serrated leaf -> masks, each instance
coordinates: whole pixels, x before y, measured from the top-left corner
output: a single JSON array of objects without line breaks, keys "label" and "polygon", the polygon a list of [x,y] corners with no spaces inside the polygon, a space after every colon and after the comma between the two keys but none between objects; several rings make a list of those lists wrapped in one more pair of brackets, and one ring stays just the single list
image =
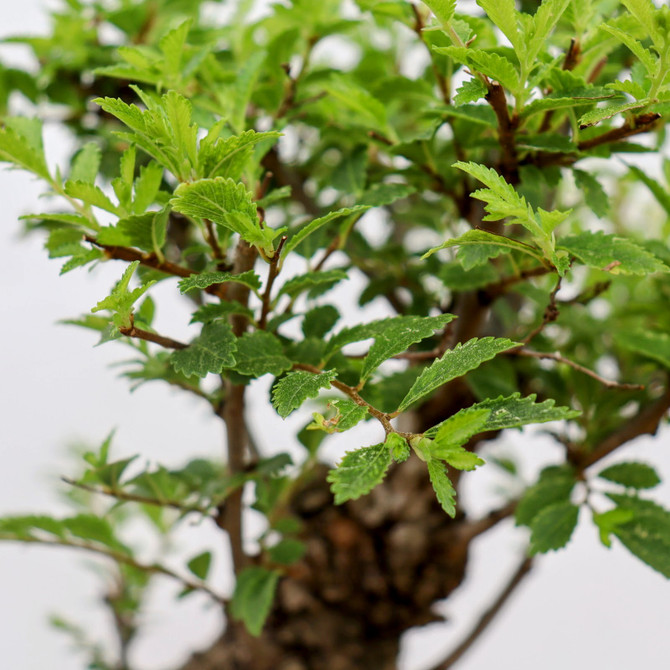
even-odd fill
[{"label": "serrated leaf", "polygon": [[161,37],[158,45],[164,57],[163,62],[163,68],[165,73],[176,78],[180,73],[186,38],[190,29],[192,24],[192,19],[185,20],[178,26]]},{"label": "serrated leaf", "polygon": [[644,275],[657,272],[669,272],[670,270],[661,260],[631,240],[611,234],[606,234],[601,231],[594,233],[589,230],[576,235],[561,238],[559,247],[565,249],[587,266],[616,274],[627,274]]},{"label": "serrated leaf", "polygon": [[236,275],[228,272],[205,272],[192,275],[179,281],[179,289],[182,294],[195,289],[205,289],[212,285],[229,282],[241,283],[256,292],[261,288],[261,282],[260,277],[252,270],[250,270]]},{"label": "serrated leaf", "polygon": [[607,547],[611,547],[611,535],[617,526],[631,521],[634,516],[634,511],[619,508],[618,507],[601,514],[593,513],[593,520],[598,529],[601,542]]},{"label": "serrated leaf", "polygon": [[451,21],[453,19],[456,6],[456,0],[423,0],[424,4],[431,10],[441,24],[446,27]]},{"label": "serrated leaf", "polygon": [[291,236],[285,245],[283,255],[286,256],[310,235],[323,226],[333,220],[347,216],[355,215],[359,215],[371,207],[367,205],[356,205],[356,206],[335,211],[313,220],[302,227],[301,229]]},{"label": "serrated leaf", "polygon": [[483,460],[474,453],[468,451],[462,447],[473,435],[483,431],[489,414],[489,410],[467,408],[458,412],[440,424],[439,430],[436,432],[431,451],[431,457],[445,461],[457,470],[474,470],[477,466],[485,464]]},{"label": "serrated leaf", "polygon": [[399,406],[398,411],[402,411],[418,400],[451,380],[461,376],[476,368],[484,362],[493,358],[500,353],[520,345],[510,340],[501,338],[486,337],[481,339],[473,338],[464,344],[460,343],[453,349],[448,351],[423,371]]},{"label": "serrated leaf", "polygon": [[634,331],[632,332],[622,330],[614,333],[614,338],[617,345],[623,348],[659,362],[665,367],[670,369],[670,334],[666,333],[651,331]]},{"label": "serrated leaf", "polygon": [[486,96],[488,90],[479,78],[472,78],[461,85],[457,90],[453,100],[454,104],[461,105],[474,102]]},{"label": "serrated leaf", "polygon": [[188,561],[187,567],[191,573],[201,580],[206,580],[211,565],[212,555],[210,551],[206,551],[197,555]]},{"label": "serrated leaf", "polygon": [[76,154],[73,160],[69,178],[72,182],[81,181],[87,183],[93,184],[98,173],[101,159],[101,151],[99,145],[95,142],[89,142]]},{"label": "serrated leaf", "polygon": [[591,104],[603,100],[615,98],[617,94],[605,88],[592,86],[585,88],[569,89],[549,95],[532,101],[523,107],[520,114],[520,118],[527,119],[535,114],[558,109],[567,109]]},{"label": "serrated leaf", "polygon": [[348,279],[348,275],[344,270],[338,269],[326,270],[328,271],[311,272],[291,278],[284,284],[280,290],[280,295],[284,294],[293,298],[305,291],[317,290],[321,294],[342,280]]},{"label": "serrated leaf", "polygon": [[405,198],[416,192],[416,188],[407,184],[389,183],[378,183],[372,185],[368,190],[363,193],[359,199],[359,203],[363,206],[378,207],[384,206]]},{"label": "serrated leaf", "polygon": [[124,246],[134,246],[144,250],[157,253],[161,250],[165,243],[169,213],[166,209],[159,212],[149,212],[139,215],[133,215],[120,219],[115,227],[102,228],[97,237],[97,241],[102,244]]},{"label": "serrated leaf", "polygon": [[115,214],[119,213],[118,207],[111,202],[111,201],[98,186],[88,182],[67,180],[64,186],[64,190],[67,195],[73,198],[78,199],[88,205],[96,207]]},{"label": "serrated leaf", "polygon": [[148,165],[140,167],[140,174],[134,182],[134,197],[132,203],[132,208],[133,212],[140,214],[146,211],[156,200],[160,187],[163,176],[164,168],[152,160]]},{"label": "serrated leaf", "polygon": [[279,577],[279,573],[257,566],[251,566],[243,569],[238,575],[234,593],[231,601],[230,612],[233,618],[243,622],[250,634],[256,637],[260,635],[265,621],[270,613]]},{"label": "serrated leaf", "polygon": [[290,413],[299,407],[306,399],[316,397],[321,389],[329,388],[332,381],[337,377],[334,369],[316,374],[305,371],[290,372],[276,383],[272,395],[272,403],[278,413],[282,418],[286,418]]},{"label": "serrated leaf", "polygon": [[450,517],[454,518],[456,513],[455,502],[456,492],[446,472],[446,469],[443,463],[437,460],[428,460],[427,465],[430,480],[439,502],[443,509]]},{"label": "serrated leaf", "polygon": [[331,305],[324,305],[315,308],[306,313],[302,325],[302,331],[306,338],[322,338],[332,329],[339,319],[340,315],[337,309]]},{"label": "serrated leaf", "polygon": [[484,10],[490,19],[503,33],[509,40],[512,45],[522,54],[525,46],[518,31],[517,17],[518,15],[515,5],[514,0],[477,0],[477,4]]},{"label": "serrated leaf", "polygon": [[654,468],[644,463],[636,462],[621,462],[608,467],[601,471],[598,475],[601,478],[621,485],[627,487],[638,489],[644,489],[653,488],[662,482]]},{"label": "serrated leaf", "polygon": [[220,321],[204,324],[200,336],[190,343],[189,347],[174,352],[171,356],[171,364],[176,371],[188,376],[195,375],[199,377],[204,377],[209,373],[220,374],[224,369],[235,365],[236,338],[229,324]]},{"label": "serrated leaf", "polygon": [[621,0],[623,5],[633,14],[643,28],[646,34],[650,35],[657,46],[663,47],[663,39],[660,34],[655,18],[658,11],[651,0]]},{"label": "serrated leaf", "polygon": [[397,354],[405,352],[411,345],[431,336],[455,318],[452,314],[444,314],[435,317],[401,316],[378,321],[374,337],[374,342],[364,360],[363,367],[360,377],[361,382],[365,381],[382,363]]},{"label": "serrated leaf", "polygon": [[523,40],[525,44],[524,58],[527,63],[534,63],[538,54],[545,46],[547,39],[561,17],[571,3],[571,0],[543,0],[534,15],[525,23],[523,33]]},{"label": "serrated leaf", "polygon": [[175,191],[175,196],[170,202],[173,209],[183,214],[201,219],[207,219],[238,234],[248,243],[262,248],[267,251],[272,252],[272,241],[276,236],[276,231],[260,225],[255,204],[252,199],[252,195],[242,183],[237,183],[230,179],[219,177],[212,179],[202,179],[194,182],[181,184]]},{"label": "serrated leaf", "polygon": [[621,29],[616,26],[607,24],[600,24],[599,29],[606,31],[618,39],[636,56],[646,69],[649,75],[653,77],[656,71],[657,59],[653,52],[646,48],[640,41],[636,39],[628,32]]},{"label": "serrated leaf", "polygon": [[579,507],[569,502],[560,502],[543,508],[531,521],[531,543],[530,550],[531,554],[544,553],[564,547],[569,541],[578,522]]},{"label": "serrated leaf", "polygon": [[217,319],[224,318],[232,314],[241,314],[246,316],[250,319],[253,319],[254,314],[252,310],[236,301],[227,301],[218,303],[209,303],[201,306],[193,313],[190,323],[200,322],[207,323]]},{"label": "serrated leaf", "polygon": [[335,408],[337,415],[328,421],[333,427],[335,432],[344,432],[352,428],[361,421],[368,417],[368,407],[360,405],[348,398],[332,400],[329,405]]},{"label": "serrated leaf", "polygon": [[599,123],[622,113],[628,112],[645,107],[651,102],[645,99],[641,101],[629,102],[617,104],[595,109],[585,113],[578,120],[579,124],[582,129]]},{"label": "serrated leaf", "polygon": [[270,333],[263,331],[255,331],[251,333],[246,333],[237,340],[237,348],[235,352],[235,361],[234,370],[243,375],[257,378],[269,373],[277,376],[291,368],[292,362],[284,355],[283,348],[278,338]]},{"label": "serrated leaf", "polygon": [[516,69],[513,63],[506,58],[494,52],[488,52],[480,50],[471,49],[467,49],[467,59],[469,64],[479,71],[493,79],[498,81],[501,85],[513,93],[518,94],[523,87]]},{"label": "serrated leaf", "polygon": [[516,524],[529,526],[540,512],[553,505],[561,503],[568,503],[575,484],[575,477],[568,469],[557,467],[551,467],[543,471],[538,482],[526,490],[517,507],[515,513]]},{"label": "serrated leaf", "polygon": [[391,456],[389,450],[384,443],[366,447],[347,453],[337,467],[328,473],[327,481],[331,483],[331,489],[335,498],[335,504],[340,504],[349,500],[356,499],[366,494],[382,481],[391,462]]},{"label": "serrated leaf", "polygon": [[41,139],[41,133],[42,125],[40,120],[11,117],[4,119],[3,127],[0,127],[0,161],[9,162],[19,167],[30,171],[50,182],[51,177],[47,166]]}]

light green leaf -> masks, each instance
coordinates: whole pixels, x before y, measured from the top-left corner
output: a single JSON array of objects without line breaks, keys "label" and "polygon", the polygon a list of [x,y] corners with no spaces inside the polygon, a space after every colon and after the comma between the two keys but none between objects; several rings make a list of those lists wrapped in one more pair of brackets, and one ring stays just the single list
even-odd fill
[{"label": "light green leaf", "polygon": [[655,16],[658,12],[652,0],[621,0],[623,5],[631,12],[639,22],[643,28],[645,33],[650,36],[655,44],[660,47],[664,46],[663,38],[659,32],[659,29],[655,19]]},{"label": "light green leaf", "polygon": [[368,412],[368,407],[360,405],[348,398],[342,398],[331,401],[329,404],[336,409],[337,414],[329,421],[336,432],[344,432],[352,428],[361,421],[369,417]]},{"label": "light green leaf", "polygon": [[182,294],[195,289],[205,289],[212,285],[229,282],[241,283],[256,292],[261,288],[261,282],[260,277],[252,270],[250,270],[236,275],[228,272],[205,272],[192,275],[179,281],[179,289]]},{"label": "light green leaf", "polygon": [[609,481],[628,487],[638,489],[646,489],[653,488],[662,482],[654,468],[644,463],[636,462],[621,462],[608,467],[601,471],[598,476]]},{"label": "light green leaf", "polygon": [[442,244],[429,250],[423,255],[423,259],[442,249],[460,246],[473,246],[481,249],[481,257],[468,257],[468,262],[463,264],[464,269],[468,270],[478,265],[492,257],[496,257],[502,253],[514,250],[530,255],[537,260],[542,260],[541,251],[534,247],[505,236],[478,229],[468,231],[459,237],[448,240]]},{"label": "light green leaf", "polygon": [[488,90],[479,78],[472,78],[461,85],[457,90],[453,100],[455,105],[461,105],[474,102],[486,96]]},{"label": "light green leaf", "polygon": [[306,547],[305,543],[293,538],[285,538],[267,550],[270,560],[274,563],[281,565],[290,565],[300,560],[304,555],[306,551]]},{"label": "light green leaf", "polygon": [[388,434],[385,443],[385,445],[389,450],[393,459],[397,462],[404,462],[409,458],[411,451],[406,438],[397,433],[393,432]]},{"label": "light green leaf", "polygon": [[524,56],[525,62],[532,65],[535,61],[539,52],[545,48],[548,37],[556,25],[558,21],[570,4],[572,0],[543,0],[541,4],[537,9],[536,13],[525,23],[523,33],[523,40],[526,46]]},{"label": "light green leaf", "polygon": [[544,553],[564,547],[569,541],[578,522],[579,507],[569,502],[560,502],[544,508],[535,516],[531,524],[531,543],[530,550],[531,554]]},{"label": "light green leaf", "polygon": [[582,129],[590,126],[595,125],[604,120],[610,119],[618,114],[640,109],[648,105],[650,101],[645,99],[641,101],[627,102],[594,109],[582,115],[578,121]]},{"label": "light green leaf", "polygon": [[95,142],[89,142],[77,153],[73,160],[69,179],[74,182],[78,181],[93,184],[98,173],[101,159],[101,151],[99,145]]},{"label": "light green leaf", "polygon": [[353,207],[340,209],[313,220],[302,227],[294,234],[289,239],[285,245],[283,253],[284,257],[297,247],[300,243],[310,235],[323,226],[333,220],[347,216],[354,215],[359,215],[371,207],[368,205],[358,205]]},{"label": "light green leaf", "polygon": [[611,34],[625,45],[639,60],[652,78],[656,74],[657,64],[657,59],[654,53],[650,50],[643,46],[641,42],[633,37],[630,33],[614,25],[602,24],[598,28]]},{"label": "light green leaf", "polygon": [[447,474],[444,464],[436,460],[429,460],[427,463],[429,477],[437,498],[444,511],[451,517],[455,517],[456,512],[455,503],[455,499],[456,493]]},{"label": "light green leaf", "polygon": [[210,551],[206,551],[197,555],[187,562],[187,567],[191,573],[201,580],[206,580],[211,565],[212,555]]},{"label": "light green leaf", "polygon": [[390,451],[384,443],[366,447],[347,453],[337,467],[329,472],[327,479],[331,484],[331,489],[335,498],[335,504],[340,504],[349,500],[356,499],[366,494],[382,481],[391,462]]},{"label": "light green leaf", "polygon": [[269,253],[273,252],[272,241],[278,233],[267,227],[261,227],[258,218],[256,206],[252,199],[252,195],[242,183],[237,183],[230,179],[218,177],[214,179],[202,179],[194,182],[181,184],[175,191],[175,196],[170,202],[173,209],[183,214],[201,219],[207,219],[238,234],[251,245],[257,246]]},{"label": "light green leaf", "polygon": [[134,182],[134,187],[135,195],[133,201],[133,211],[138,214],[144,213],[156,200],[160,187],[163,176],[164,168],[152,160],[148,165],[140,167],[140,174]]},{"label": "light green leaf", "polygon": [[40,119],[31,119],[11,117],[4,119],[3,125],[0,129],[0,161],[9,162],[21,168],[32,172],[48,181],[52,180],[46,162],[41,137],[42,125]]},{"label": "light green leaf", "polygon": [[[140,215],[133,215],[120,219],[115,228],[128,242],[119,244],[122,246],[134,246],[147,251],[159,253],[166,241],[166,233],[169,215],[169,211],[166,209],[159,212],[150,212]],[[106,244],[115,244],[110,239],[108,229],[102,229],[97,241]]]},{"label": "light green leaf", "polygon": [[642,331],[634,331],[622,330],[614,333],[614,337],[615,341],[618,346],[650,359],[657,361],[670,370],[670,334],[662,332],[648,330]]},{"label": "light green leaf", "polygon": [[192,20],[188,19],[172,30],[163,35],[158,44],[161,51],[164,57],[162,65],[166,74],[176,78],[180,73],[186,40],[187,36],[192,24]]},{"label": "light green leaf", "polygon": [[593,512],[593,520],[598,529],[601,542],[608,548],[612,546],[611,536],[617,526],[628,522],[632,520],[635,513],[631,510],[615,508],[601,514]]},{"label": "light green leaf", "polygon": [[236,78],[232,90],[232,95],[230,96],[232,107],[230,111],[230,123],[236,132],[241,132],[245,129],[246,123],[246,116],[253,89],[258,79],[262,67],[266,57],[266,53],[257,48],[244,60],[241,67],[236,74]]},{"label": "light green leaf", "polygon": [[204,325],[200,336],[193,340],[187,348],[176,351],[171,355],[171,364],[176,371],[188,376],[195,375],[199,377],[204,377],[209,373],[220,374],[224,369],[235,365],[236,339],[229,324],[221,321],[216,321]]},{"label": "light green leaf", "polygon": [[391,183],[377,183],[372,185],[369,189],[362,194],[359,200],[361,206],[379,207],[391,204],[396,201],[403,199],[416,192],[416,188],[407,184]]},{"label": "light green leaf", "polygon": [[67,180],[64,186],[65,193],[69,196],[80,200],[88,205],[97,207],[111,213],[118,214],[118,209],[104,193],[99,187],[91,183],[80,181],[75,181]]},{"label": "light green leaf", "polygon": [[574,89],[548,95],[544,97],[532,101],[521,110],[520,117],[526,119],[536,114],[552,110],[565,109],[587,105],[602,100],[610,99],[617,96],[610,90],[599,87],[585,87],[580,89]]},{"label": "light green leaf", "polygon": [[484,460],[463,448],[464,444],[474,435],[484,430],[490,411],[486,409],[477,409],[467,408],[458,412],[440,424],[439,430],[435,434],[434,442],[431,452],[432,457],[445,461],[454,468],[461,470],[473,470],[478,466],[484,464]]},{"label": "light green leaf", "polygon": [[523,86],[518,73],[513,63],[506,58],[494,52],[488,52],[481,50],[467,49],[467,56],[468,64],[484,74],[497,81],[504,87],[513,93],[519,93]]},{"label": "light green leaf", "polygon": [[225,302],[204,304],[193,313],[190,323],[200,322],[207,323],[217,319],[224,318],[232,314],[242,314],[253,320],[254,315],[252,310],[237,301],[227,301]]},{"label": "light green leaf", "polygon": [[280,416],[284,419],[307,399],[316,397],[321,389],[328,388],[337,375],[333,369],[316,374],[306,371],[300,371],[290,372],[276,383],[272,393],[272,403]]},{"label": "light green leaf", "polygon": [[598,180],[591,174],[583,170],[573,169],[573,173],[576,185],[583,194],[587,205],[600,219],[609,215],[610,208],[609,197]]},{"label": "light green leaf", "polygon": [[587,266],[616,274],[627,274],[644,275],[659,272],[670,272],[669,268],[655,256],[631,240],[611,234],[606,234],[601,231],[594,233],[589,230],[576,235],[560,238],[560,246]]},{"label": "light green leaf", "polygon": [[445,27],[448,25],[454,16],[456,5],[456,0],[423,0],[424,4],[431,10],[441,24]]},{"label": "light green leaf", "polygon": [[258,637],[271,610],[279,577],[279,573],[257,566],[251,566],[243,569],[238,575],[234,593],[231,601],[230,612],[233,618],[242,621],[251,635]]},{"label": "light green leaf", "polygon": [[526,49],[518,28],[518,14],[515,5],[514,0],[477,0],[477,4],[484,10],[490,19],[503,33],[509,40],[519,53],[523,54]]},{"label": "light green leaf", "polygon": [[282,345],[277,337],[265,331],[255,331],[251,333],[246,333],[237,340],[237,349],[235,353],[235,361],[234,370],[240,374],[257,378],[269,373],[276,376],[291,368],[292,363],[284,354]]},{"label": "light green leaf", "polygon": [[461,376],[478,367],[484,362],[493,358],[498,354],[509,349],[519,346],[519,344],[504,338],[487,337],[480,339],[474,338],[463,344],[459,343],[456,348],[448,351],[423,371],[401,403],[397,411],[402,411],[418,400],[451,380]]}]

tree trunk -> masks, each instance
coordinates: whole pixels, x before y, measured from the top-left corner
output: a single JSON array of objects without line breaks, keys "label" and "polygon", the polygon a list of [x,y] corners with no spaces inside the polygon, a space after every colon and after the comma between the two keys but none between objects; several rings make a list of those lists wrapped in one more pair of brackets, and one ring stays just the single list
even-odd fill
[{"label": "tree trunk", "polygon": [[425,464],[413,457],[389,473],[384,483],[359,500],[335,507],[326,479],[327,468],[319,465],[312,478],[294,497],[291,510],[303,523],[302,539],[308,547],[304,558],[292,566],[280,582],[272,612],[260,637],[252,639],[242,626],[232,622],[218,641],[208,650],[194,655],[182,670],[317,670],[326,667],[330,670],[394,670],[397,666],[400,637],[408,629],[441,619],[432,610],[434,603],[447,597],[464,579],[470,533],[464,532],[463,518],[450,519],[439,506],[426,475]]}]

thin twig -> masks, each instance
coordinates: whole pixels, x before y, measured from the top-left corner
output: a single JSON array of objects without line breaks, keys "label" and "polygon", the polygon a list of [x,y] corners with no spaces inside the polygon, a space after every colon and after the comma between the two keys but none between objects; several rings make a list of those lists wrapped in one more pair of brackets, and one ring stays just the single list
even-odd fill
[{"label": "thin twig", "polygon": [[128,555],[103,546],[93,545],[76,540],[67,540],[61,539],[47,540],[36,538],[16,538],[16,542],[31,543],[49,546],[60,546],[88,551],[111,559],[118,563],[127,565],[144,572],[151,574],[160,574],[171,578],[179,582],[189,590],[202,591],[206,593],[219,604],[225,605],[229,602],[204,584],[196,582],[184,577],[164,566],[156,563],[148,564],[142,563]]},{"label": "thin twig", "polygon": [[496,82],[491,82],[485,98],[495,113],[498,123],[498,129],[499,141],[502,153],[500,161],[502,170],[502,175],[510,183],[518,183],[518,159],[514,135],[517,123],[517,118],[510,118],[504,88]]},{"label": "thin twig", "polygon": [[267,324],[267,320],[271,306],[271,293],[274,282],[278,275],[280,270],[280,260],[283,247],[287,239],[285,234],[281,239],[272,259],[271,259],[265,291],[263,295],[262,308],[261,316],[258,323],[258,328],[264,330]]},{"label": "thin twig", "polygon": [[560,313],[557,305],[556,296],[561,287],[563,277],[559,276],[555,287],[551,292],[548,305],[545,309],[541,323],[529,333],[526,337],[521,340],[525,345],[529,344],[535,337],[541,333],[548,324],[556,321]]},{"label": "thin twig", "polygon": [[193,505],[185,505],[179,501],[169,500],[162,500],[134,494],[110,487],[104,486],[95,487],[71,479],[66,477],[61,477],[62,481],[69,485],[91,493],[109,496],[125,502],[133,502],[160,507],[167,507],[172,508],[184,513],[196,512],[206,516],[210,516],[210,512],[205,508],[200,507]]},{"label": "thin twig", "polygon": [[559,353],[540,352],[523,349],[515,349],[505,353],[509,355],[529,357],[539,359],[553,360],[559,363],[565,364],[582,373],[594,379],[607,388],[622,390],[640,390],[644,389],[644,385],[625,383],[621,383],[603,378],[594,371],[579,364],[563,356]]},{"label": "thin twig", "polygon": [[224,260],[225,256],[219,244],[217,236],[212,223],[209,219],[204,219],[204,221],[207,233],[206,240],[209,245],[212,249],[214,257],[219,260]]},{"label": "thin twig", "polygon": [[526,557],[519,565],[504,589],[490,607],[481,616],[471,631],[465,638],[445,659],[433,667],[431,670],[448,670],[468,651],[484,632],[492,622],[532,568],[532,558]]},{"label": "thin twig", "polygon": [[135,327],[133,323],[130,327],[125,327],[119,328],[119,332],[125,336],[140,339],[154,343],[166,348],[171,349],[179,350],[187,348],[189,345],[183,343],[168,337],[162,336],[156,333]]}]

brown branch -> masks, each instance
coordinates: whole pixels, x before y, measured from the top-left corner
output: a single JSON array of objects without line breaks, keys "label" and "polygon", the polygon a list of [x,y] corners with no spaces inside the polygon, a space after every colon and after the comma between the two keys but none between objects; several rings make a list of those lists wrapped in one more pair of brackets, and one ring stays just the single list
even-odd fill
[{"label": "brown branch", "polygon": [[300,70],[295,77],[291,77],[290,70],[288,63],[282,66],[284,69],[288,78],[285,90],[284,96],[275,115],[275,119],[278,120],[284,117],[293,109],[299,106],[296,102],[297,89],[299,83],[304,76],[309,66],[310,57],[313,49],[320,39],[318,35],[313,35],[308,39],[306,48],[303,54],[303,61]]},{"label": "brown branch", "polygon": [[263,296],[262,305],[262,310],[258,325],[259,329],[264,330],[267,324],[267,320],[271,306],[271,293],[274,282],[279,273],[279,264],[283,247],[287,239],[285,234],[281,239],[272,259],[271,259],[266,286]]},{"label": "brown branch", "polygon": [[663,395],[652,404],[642,409],[633,417],[625,422],[622,426],[607,437],[592,451],[586,454],[573,454],[570,460],[582,471],[605,457],[627,442],[645,434],[655,435],[661,422],[670,409],[670,386],[669,384]]},{"label": "brown branch", "polygon": [[476,537],[488,531],[502,521],[514,515],[518,502],[517,500],[512,500],[501,507],[491,511],[484,517],[470,521],[466,520],[462,522],[459,531],[459,537],[464,541],[469,542]]},{"label": "brown branch", "polygon": [[[84,240],[102,249],[107,257],[111,259],[131,262],[138,261],[143,265],[167,274],[179,277],[186,278],[199,273],[188,268],[168,261],[160,260],[155,254],[144,253],[133,248],[111,245],[100,244],[94,237],[89,236],[85,236]],[[226,298],[226,289],[222,285],[218,284],[207,287],[205,291],[222,299]]]},{"label": "brown branch", "polygon": [[640,390],[644,389],[644,385],[625,383],[621,383],[614,381],[605,379],[592,370],[581,365],[563,356],[559,353],[539,352],[523,349],[515,349],[504,353],[509,355],[529,357],[539,359],[553,360],[559,363],[565,364],[582,373],[594,379],[607,388],[622,390]]},{"label": "brown branch", "polygon": [[425,26],[419,7],[413,3],[411,5],[415,20],[413,29],[419,39],[425,46],[429,53],[432,69],[434,75],[443,101],[446,105],[450,105],[450,94],[448,81],[439,70],[433,57],[434,53],[426,41],[422,32]]},{"label": "brown branch", "polygon": [[521,341],[526,345],[530,343],[535,337],[541,333],[548,324],[556,321],[560,313],[557,305],[556,296],[561,287],[562,281],[562,277],[559,277],[555,287],[551,292],[549,302],[543,314],[542,322],[525,337]]},{"label": "brown branch", "polygon": [[179,350],[187,348],[189,345],[183,343],[170,338],[159,335],[159,334],[135,327],[133,323],[130,327],[125,327],[119,328],[119,332],[125,336],[140,339],[154,343],[166,348]]},{"label": "brown branch", "polygon": [[646,113],[635,117],[621,126],[610,130],[598,136],[582,141],[578,144],[578,150],[585,151],[606,144],[616,142],[634,135],[649,131],[662,116],[657,113]]},{"label": "brown branch", "polygon": [[105,495],[126,502],[132,502],[160,507],[168,507],[184,513],[196,512],[209,517],[209,513],[206,508],[190,505],[185,505],[179,501],[169,500],[161,500],[140,495],[129,493],[115,488],[104,486],[97,487],[78,482],[66,477],[61,477],[62,482],[85,491],[101,495]]},{"label": "brown branch", "polygon": [[510,118],[504,88],[496,82],[491,82],[485,98],[495,113],[498,123],[498,131],[501,150],[501,161],[502,175],[509,182],[513,184],[518,182],[518,159],[514,136],[517,120]]},{"label": "brown branch", "polygon": [[485,631],[492,622],[532,568],[532,558],[527,557],[520,564],[503,590],[493,603],[481,616],[470,632],[444,660],[434,666],[431,670],[449,670],[473,645]]}]

